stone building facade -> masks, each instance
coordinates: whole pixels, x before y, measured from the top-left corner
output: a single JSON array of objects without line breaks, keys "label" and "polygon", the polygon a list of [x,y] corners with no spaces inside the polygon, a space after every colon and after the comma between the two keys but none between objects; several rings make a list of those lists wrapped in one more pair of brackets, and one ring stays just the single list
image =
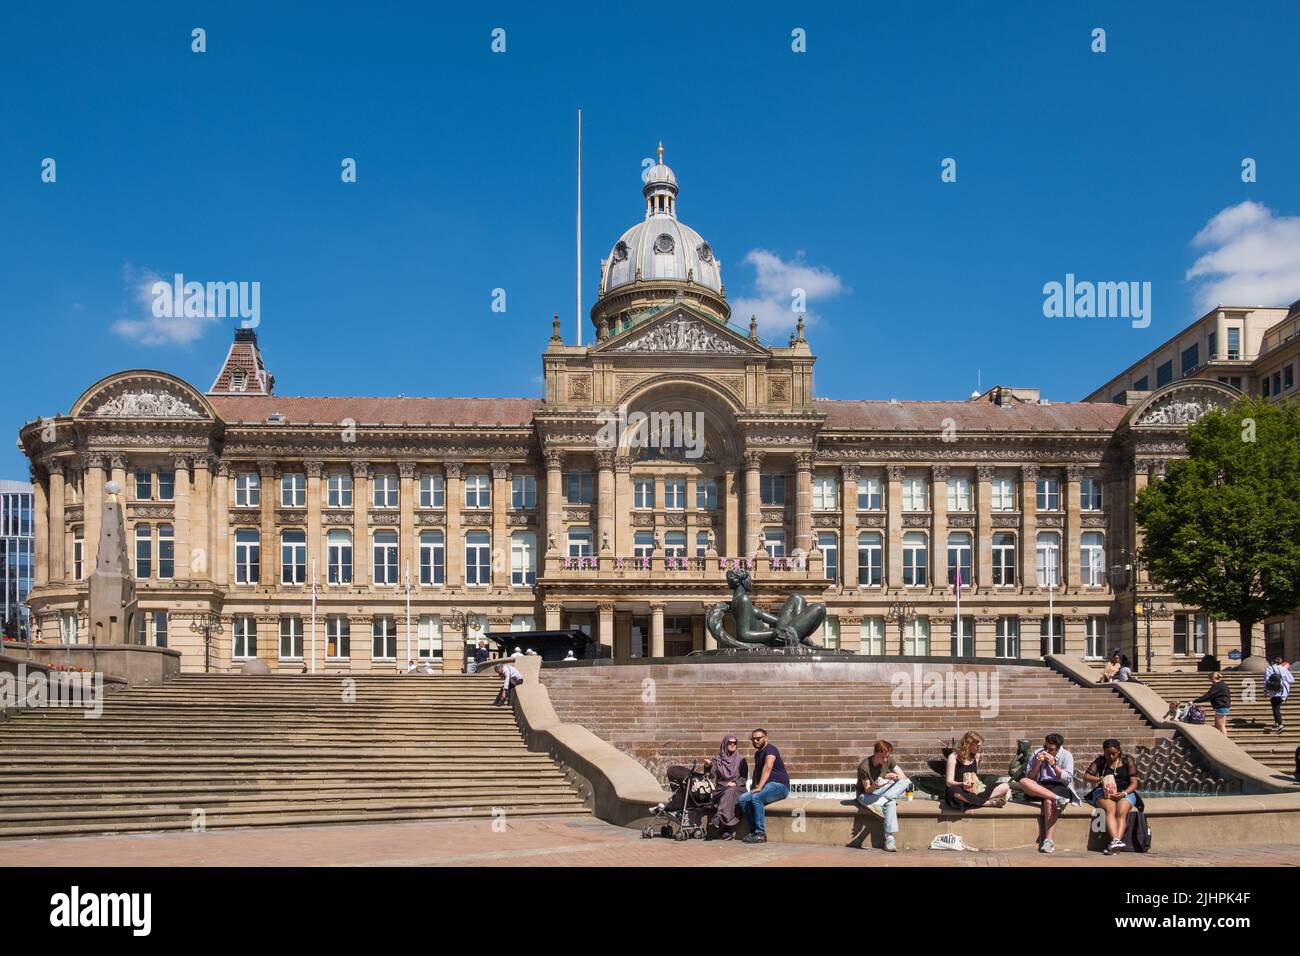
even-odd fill
[{"label": "stone building facade", "polygon": [[[1120,646],[1141,666],[1186,670],[1208,651],[1224,656],[1237,645],[1236,629],[1154,593],[1131,559],[1140,539],[1131,514],[1135,494],[1184,448],[1186,425],[1211,405],[1229,403],[1240,393],[1226,383],[1202,379],[1174,382],[1131,403],[1047,403],[1032,390],[996,388],[963,402],[829,401],[813,393],[814,354],[801,326],[783,346],[731,324],[721,266],[707,242],[677,219],[677,183],[661,159],[644,182],[645,218],[625,233],[602,263],[592,345],[565,344],[556,319],[543,355],[544,399],[287,397],[278,395],[252,330],[240,330],[208,392],[163,372],[132,369],[88,387],[66,416],[31,422],[20,431],[36,483],[36,568],[30,608],[45,640],[83,638],[87,591],[107,481],[122,485],[139,608],[135,639],[181,649],[184,670],[229,670],[256,656],[276,670],[388,671],[425,657],[459,672],[467,644],[483,632],[583,627],[620,657],[681,655],[711,646],[703,624],[707,608],[726,597],[725,570],[742,562],[753,569],[759,604],[777,605],[792,589],[828,604],[828,623],[816,640],[863,654],[1034,658],[1052,649],[1096,658]],[[1168,616],[1138,622],[1134,609],[1144,599],[1165,604]],[[960,616],[953,590],[961,575]]]}]

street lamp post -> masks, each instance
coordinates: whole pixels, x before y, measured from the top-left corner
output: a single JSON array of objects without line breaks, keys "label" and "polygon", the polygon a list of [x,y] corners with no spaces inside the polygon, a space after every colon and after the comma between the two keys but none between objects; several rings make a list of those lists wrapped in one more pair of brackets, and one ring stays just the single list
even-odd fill
[{"label": "street lamp post", "polygon": [[194,633],[203,635],[204,641],[205,673],[210,672],[210,641],[213,634],[219,634],[223,632],[223,627],[220,616],[215,612],[209,612],[203,616],[192,619],[190,623],[190,630]]},{"label": "street lamp post", "polygon": [[914,622],[917,617],[916,611],[917,607],[914,602],[906,601],[895,601],[890,607],[886,615],[887,621],[895,621],[899,624],[900,640],[900,657],[905,653],[904,641],[905,629],[906,624]]},{"label": "street lamp post", "polygon": [[1151,620],[1154,618],[1160,620],[1167,618],[1169,614],[1168,609],[1164,602],[1158,602],[1154,600],[1144,598],[1141,602],[1142,613],[1146,623],[1146,638],[1145,673],[1151,673],[1152,666]]}]

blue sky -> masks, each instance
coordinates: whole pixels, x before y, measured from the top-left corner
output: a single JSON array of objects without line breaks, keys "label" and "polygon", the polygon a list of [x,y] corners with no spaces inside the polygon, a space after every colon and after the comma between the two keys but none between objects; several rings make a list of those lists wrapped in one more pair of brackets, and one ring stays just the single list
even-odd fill
[{"label": "blue sky", "polygon": [[[261,283],[260,343],[282,394],[539,395],[540,358],[556,311],[574,337],[574,111],[584,107],[584,305],[592,304],[601,256],[642,214],[639,169],[661,138],[680,182],[679,215],[714,245],[732,302],[766,304],[765,328],[783,342],[781,287],[796,278],[809,288],[818,394],[834,398],[958,399],[977,382],[1038,386],[1053,400],[1075,400],[1198,316],[1224,292],[1282,306],[1300,295],[1294,41],[1300,17],[1290,3],[872,3],[808,13],[803,4],[512,6],[451,10],[425,4],[170,3],[11,5],[0,30],[0,254],[8,379],[0,432],[68,408],[86,385],[123,367],[163,368],[208,388],[235,322],[201,322],[187,342],[141,335],[141,284],[152,276]],[[1152,282],[1152,325],[1139,330],[1123,319],[1045,319],[1042,286],[1069,273],[1088,280]],[[5,441],[0,476],[26,477],[24,459]],[[340,182],[342,158],[357,159],[357,183]],[[207,53],[190,52],[192,28],[207,30]],[[1257,160],[1258,182],[1241,182],[1242,158]],[[940,182],[940,161],[957,160],[957,182]],[[40,182],[43,158],[57,160],[57,182]],[[490,52],[494,27],[506,29],[506,53]],[[1106,53],[1091,52],[1093,28],[1106,29]],[[792,52],[792,29],[806,30],[807,53]],[[506,313],[491,311],[494,288],[506,289]]]}]

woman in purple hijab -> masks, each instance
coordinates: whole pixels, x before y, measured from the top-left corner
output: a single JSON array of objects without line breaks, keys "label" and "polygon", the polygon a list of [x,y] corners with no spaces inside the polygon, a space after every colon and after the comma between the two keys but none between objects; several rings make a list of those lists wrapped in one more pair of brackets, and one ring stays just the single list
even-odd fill
[{"label": "woman in purple hijab", "polygon": [[718,808],[711,821],[719,830],[723,840],[734,839],[734,830],[739,825],[738,802],[745,789],[748,772],[747,761],[738,750],[738,737],[730,734],[723,738],[717,755],[706,762],[706,766],[712,774],[719,790]]}]

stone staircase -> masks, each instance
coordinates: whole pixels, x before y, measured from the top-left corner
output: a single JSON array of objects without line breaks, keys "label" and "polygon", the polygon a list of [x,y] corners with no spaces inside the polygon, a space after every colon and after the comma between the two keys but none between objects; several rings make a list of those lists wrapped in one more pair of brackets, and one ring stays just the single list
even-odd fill
[{"label": "stone staircase", "polygon": [[495,682],[467,676],[188,675],[107,695],[102,716],[89,720],[81,709],[30,709],[0,723],[0,838],[189,829],[489,817],[496,811],[511,816],[588,813],[563,772],[546,755],[528,752],[509,709],[490,706]]},{"label": "stone staircase", "polygon": [[[1263,673],[1222,672],[1231,690],[1232,702],[1228,722],[1229,737],[1254,758],[1270,768],[1292,775],[1296,767],[1295,752],[1300,743],[1300,697],[1294,696],[1283,704],[1283,720],[1286,728],[1282,734],[1274,733],[1272,713],[1264,683]],[[1209,674],[1202,672],[1143,674],[1139,678],[1171,704],[1189,701],[1205,693],[1209,687]],[[1207,715],[1207,725],[1212,719],[1212,708],[1207,704],[1201,704]],[[1252,686],[1254,701],[1248,701],[1247,682]]]},{"label": "stone staircase", "polygon": [[1099,753],[1102,739],[1116,736],[1139,760],[1139,769],[1154,771],[1147,791],[1183,789],[1198,792],[1227,792],[1232,786],[1206,773],[1195,753],[1169,731],[1154,728],[1122,698],[1110,691],[1082,687],[1044,667],[998,666],[998,712],[986,718],[974,707],[895,706],[890,679],[863,672],[864,679],[789,679],[798,669],[752,664],[685,669],[667,666],[543,668],[542,677],[560,719],[580,724],[638,760],[661,780],[668,764],[689,764],[716,753],[722,735],[735,732],[747,753],[749,732],[760,725],[768,730],[794,780],[853,778],[858,763],[880,736],[893,742],[899,763],[916,779],[934,773],[932,762],[942,757],[942,748],[969,729],[984,736],[983,774],[1005,774],[1020,737],[1039,745],[1046,732],[1062,733],[1081,770]]}]

